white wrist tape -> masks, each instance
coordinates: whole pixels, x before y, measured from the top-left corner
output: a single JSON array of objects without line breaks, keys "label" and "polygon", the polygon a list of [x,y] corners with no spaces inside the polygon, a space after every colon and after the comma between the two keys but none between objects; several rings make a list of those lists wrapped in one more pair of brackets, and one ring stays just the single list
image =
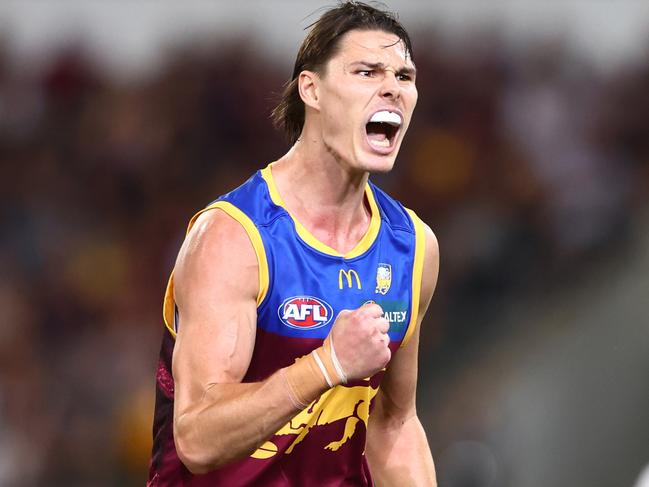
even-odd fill
[{"label": "white wrist tape", "polygon": [[334,366],[342,384],[347,384],[347,377],[338,359],[336,354],[333,339],[333,335],[330,339],[331,354],[331,358]]},{"label": "white wrist tape", "polygon": [[334,387],[330,377],[324,364],[320,358],[316,350],[314,350],[311,352],[327,383],[330,388]]}]

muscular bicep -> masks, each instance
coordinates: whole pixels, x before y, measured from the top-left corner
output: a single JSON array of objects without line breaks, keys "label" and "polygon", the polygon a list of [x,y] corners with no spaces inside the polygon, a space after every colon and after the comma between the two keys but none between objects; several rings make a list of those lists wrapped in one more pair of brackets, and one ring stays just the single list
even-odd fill
[{"label": "muscular bicep", "polygon": [[416,327],[411,338],[405,346],[398,352],[390,363],[382,382],[377,399],[377,405],[387,416],[406,416],[415,412],[418,359],[419,337],[421,325],[436,287],[439,269],[439,251],[437,239],[429,227],[425,226],[426,244],[419,307]]},{"label": "muscular bicep", "polygon": [[240,382],[247,371],[254,347],[256,315],[256,299],[259,287],[257,261],[254,249],[244,229],[239,223],[221,210],[214,209],[201,214],[187,236],[179,253],[174,272],[174,296],[178,312],[177,335],[173,358],[176,411],[181,413],[201,400],[206,389],[210,384]]}]

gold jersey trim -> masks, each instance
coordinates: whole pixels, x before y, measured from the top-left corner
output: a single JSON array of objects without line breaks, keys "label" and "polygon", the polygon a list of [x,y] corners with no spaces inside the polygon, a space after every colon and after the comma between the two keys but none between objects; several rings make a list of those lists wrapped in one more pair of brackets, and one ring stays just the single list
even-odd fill
[{"label": "gold jersey trim", "polygon": [[425,252],[425,228],[423,223],[413,210],[406,209],[412,220],[415,228],[415,248],[413,269],[412,278],[412,294],[411,317],[407,330],[399,347],[404,347],[408,342],[416,327],[419,312],[420,296],[423,273],[423,269]]},{"label": "gold jersey trim", "polygon": [[365,234],[352,250],[343,254],[321,242],[308,231],[294,216],[287,208],[277,189],[271,170],[273,162],[265,168],[261,170],[261,174],[268,187],[271,199],[273,203],[285,209],[293,221],[297,232],[299,236],[306,244],[323,253],[333,256],[349,259],[357,257],[361,255],[368,250],[375,240],[378,235],[380,229],[381,221],[380,213],[370,186],[367,184],[365,188],[365,194],[369,203],[371,216],[370,224]]},{"label": "gold jersey trim", "polygon": [[[242,225],[248,236],[254,248],[258,263],[259,275],[259,289],[256,301],[258,308],[266,297],[269,287],[269,272],[267,258],[264,245],[259,231],[251,219],[237,207],[230,203],[225,201],[217,201],[198,212],[190,219],[186,233],[187,235],[197,219],[202,213],[216,208],[223,211]],[[168,281],[163,304],[163,318],[166,327],[174,338],[176,337],[175,316],[175,302],[173,296],[174,285],[173,282],[173,270]]]}]

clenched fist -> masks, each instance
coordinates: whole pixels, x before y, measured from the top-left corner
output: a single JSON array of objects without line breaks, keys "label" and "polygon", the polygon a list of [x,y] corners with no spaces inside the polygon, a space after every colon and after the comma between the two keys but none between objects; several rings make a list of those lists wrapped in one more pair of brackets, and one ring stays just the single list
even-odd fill
[{"label": "clenched fist", "polygon": [[339,313],[330,333],[337,357],[348,379],[363,379],[371,376],[385,367],[391,359],[391,351],[388,346],[389,342],[388,332],[389,328],[389,321],[383,317],[383,310],[378,304],[368,303],[353,311],[344,310]]}]

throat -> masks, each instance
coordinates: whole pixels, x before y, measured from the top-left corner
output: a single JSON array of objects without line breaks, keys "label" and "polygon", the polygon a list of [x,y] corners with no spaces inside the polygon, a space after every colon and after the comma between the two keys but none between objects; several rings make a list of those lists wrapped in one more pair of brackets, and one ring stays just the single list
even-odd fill
[{"label": "throat", "polygon": [[346,255],[358,246],[370,229],[372,222],[372,209],[369,203],[367,195],[363,195],[363,205],[352,208],[343,208],[339,206],[319,206],[310,208],[303,206],[295,207],[292,215],[296,223],[296,229],[301,238],[309,244],[327,253],[332,253],[336,255]]},{"label": "throat", "polygon": [[[263,171],[264,177],[270,185],[272,201],[286,209],[293,221],[298,234],[304,242],[326,254],[337,256],[346,256],[351,251],[357,248],[372,228],[378,229],[379,225],[372,225],[374,212],[377,211],[371,192],[367,187],[367,172],[360,176],[358,180],[349,180],[341,166],[334,164],[325,171],[319,165],[306,172],[304,159],[288,172],[290,161],[273,164]],[[278,178],[273,177],[274,172]]]},{"label": "throat", "polygon": [[309,230],[315,239],[340,254],[345,255],[355,248],[363,238],[368,231],[371,221],[371,217],[365,214],[362,219],[350,222],[339,221],[337,222],[330,218],[323,218],[318,222]]}]

